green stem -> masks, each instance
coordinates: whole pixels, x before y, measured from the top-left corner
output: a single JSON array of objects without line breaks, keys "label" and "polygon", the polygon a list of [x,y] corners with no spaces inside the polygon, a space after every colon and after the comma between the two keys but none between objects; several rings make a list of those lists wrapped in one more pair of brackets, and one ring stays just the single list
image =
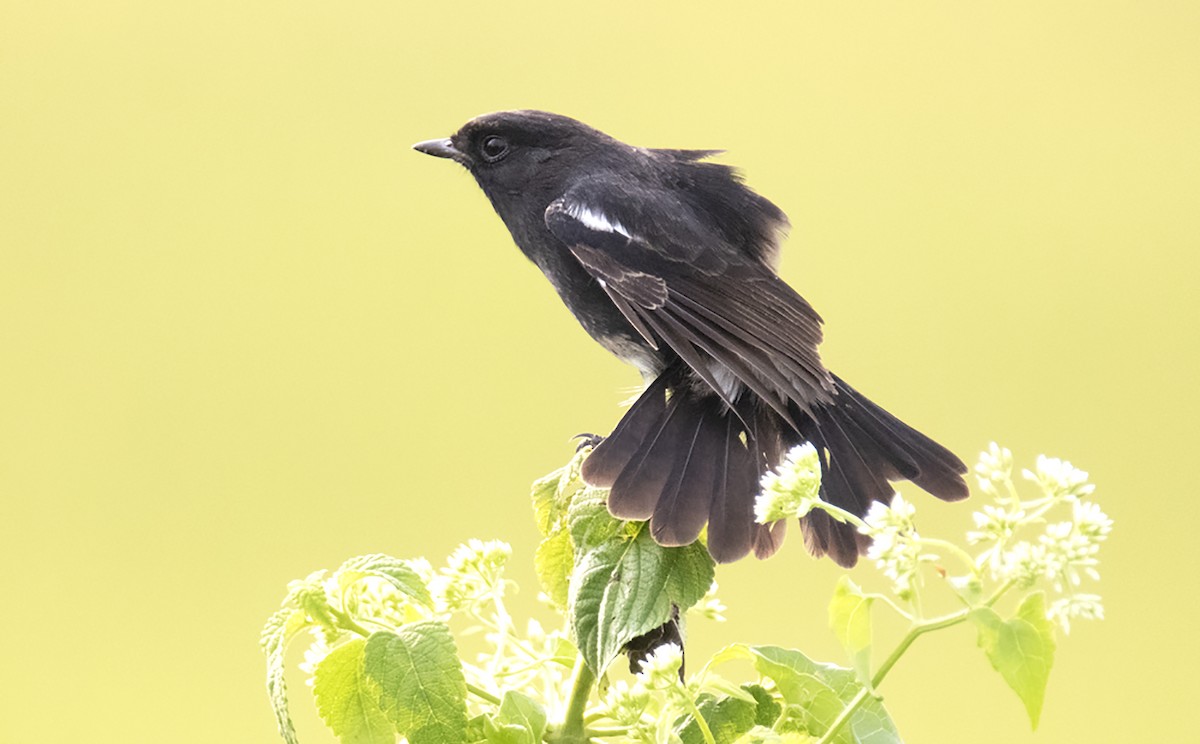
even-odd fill
[{"label": "green stem", "polygon": [[371,631],[365,628],[348,615],[348,614],[331,607],[330,614],[336,622],[338,626],[342,628],[363,636],[364,638],[371,636]]},{"label": "green stem", "polygon": [[920,538],[920,542],[924,546],[939,548],[949,552],[958,557],[970,570],[974,576],[978,577],[979,571],[974,558],[957,545],[945,540],[934,538]]},{"label": "green stem", "polygon": [[862,518],[855,514],[846,510],[824,501],[819,501],[815,507],[819,508],[840,521],[848,523],[855,527],[860,529],[866,527],[866,523]]},{"label": "green stem", "polygon": [[698,709],[688,692],[684,689],[683,694],[686,701],[686,708],[696,722],[701,732],[706,744],[716,744],[714,736],[706,721]]},{"label": "green stem", "polygon": [[817,744],[829,744],[834,738],[839,730],[862,704],[870,694],[869,689],[865,686],[860,688],[856,695],[833,722],[825,733],[818,741]]},{"label": "green stem", "polygon": [[[891,669],[917,638],[926,633],[960,624],[968,619],[971,609],[965,609],[952,614],[922,622],[914,626],[882,664],[872,679],[870,687],[864,686],[860,689],[830,726],[823,736],[818,740],[817,744],[830,744],[840,729],[866,700],[869,695],[880,685]],[[1003,587],[989,600],[994,602],[1007,587]]]},{"label": "green stem", "polygon": [[585,712],[590,693],[596,679],[581,655],[577,660],[573,675],[572,690],[563,724],[554,740],[563,744],[585,744],[587,740],[587,733],[584,721]]},{"label": "green stem", "polygon": [[913,627],[896,648],[882,664],[871,681],[872,687],[878,687],[891,669],[917,638],[925,633],[953,626],[965,621],[968,617],[970,610],[963,610],[955,613],[923,622]]},{"label": "green stem", "polygon": [[501,705],[501,699],[481,688],[469,683],[466,685],[468,692],[494,705]]},{"label": "green stem", "polygon": [[629,736],[629,729],[625,728],[591,728],[586,730],[586,735],[590,738],[596,738],[626,736]]}]

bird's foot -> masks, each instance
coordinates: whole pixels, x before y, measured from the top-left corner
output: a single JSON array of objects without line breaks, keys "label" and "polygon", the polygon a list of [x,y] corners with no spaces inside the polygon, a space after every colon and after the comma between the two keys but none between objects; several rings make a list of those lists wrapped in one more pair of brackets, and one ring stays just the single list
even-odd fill
[{"label": "bird's foot", "polygon": [[591,433],[580,433],[571,438],[580,441],[576,448],[576,452],[588,447],[594,448],[604,441],[605,437],[603,436]]}]

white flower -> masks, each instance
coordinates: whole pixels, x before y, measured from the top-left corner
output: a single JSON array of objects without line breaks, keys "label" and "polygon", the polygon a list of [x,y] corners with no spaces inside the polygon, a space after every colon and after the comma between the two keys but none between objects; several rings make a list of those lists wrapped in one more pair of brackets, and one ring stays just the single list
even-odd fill
[{"label": "white flower", "polygon": [[680,684],[679,675],[683,662],[682,648],[673,642],[659,646],[647,657],[642,661],[641,669],[636,675],[639,682],[649,689],[671,689]]},{"label": "white flower", "polygon": [[1000,447],[997,443],[991,442],[987,451],[981,453],[975,468],[980,489],[987,494],[995,496],[1000,494],[996,486],[1010,480],[1013,463],[1012,454],[1009,449]]},{"label": "white flower", "polygon": [[718,584],[714,581],[707,592],[696,605],[691,608],[690,612],[695,612],[708,619],[718,622],[725,622],[724,612],[728,609],[716,595],[718,588]]},{"label": "white flower", "polygon": [[1045,552],[1045,569],[1044,574],[1053,584],[1056,590],[1061,592],[1081,584],[1081,572],[1094,580],[1100,579],[1095,567],[1098,563],[1096,556],[1099,550],[1099,543],[1076,530],[1073,522],[1061,522],[1048,525],[1045,534],[1038,539]]},{"label": "white flower", "polygon": [[1093,502],[1075,501],[1073,505],[1074,522],[1079,533],[1098,543],[1106,539],[1111,532],[1113,523],[1111,519]]},{"label": "white flower", "polygon": [[481,541],[477,539],[471,539],[466,544],[458,546],[448,559],[448,568],[451,572],[463,574],[474,573],[489,583],[499,576],[512,553],[511,546],[501,541]]},{"label": "white flower", "polygon": [[1001,581],[1013,581],[1022,588],[1029,588],[1039,579],[1047,575],[1049,571],[1047,552],[1045,545],[1034,545],[1024,540],[1003,551],[996,551],[992,556],[996,559],[988,563],[994,578]]},{"label": "white flower", "polygon": [[429,582],[429,587],[440,611],[453,611],[465,608],[494,590],[502,593],[504,588],[503,575],[504,568],[511,555],[511,546],[501,541],[483,541],[472,539],[455,549],[447,561],[447,567]]},{"label": "white flower", "polygon": [[1047,496],[1052,498],[1075,499],[1091,494],[1095,489],[1094,485],[1088,483],[1088,473],[1072,466],[1070,462],[1056,458],[1051,458],[1039,454],[1035,473],[1024,469],[1023,474],[1026,479],[1036,482]]},{"label": "white flower", "polygon": [[879,502],[873,503],[864,518],[864,524],[858,531],[873,538],[867,554],[893,583],[893,589],[902,598],[908,599],[911,593],[922,551],[920,540],[914,525],[915,508],[897,492],[889,506]]},{"label": "white flower", "polygon": [[760,484],[762,490],[755,502],[755,515],[758,522],[764,524],[791,517],[803,517],[814,508],[819,500],[820,466],[817,451],[811,444],[805,443],[790,449],[782,462],[775,470],[765,473]]},{"label": "white flower", "polygon": [[627,727],[634,727],[640,724],[642,716],[650,701],[650,694],[648,689],[640,680],[636,680],[632,686],[623,680],[619,680],[609,688],[608,694],[604,698],[603,705],[608,716],[620,724]]},{"label": "white flower", "polygon": [[984,504],[981,511],[973,513],[972,517],[977,529],[967,533],[967,539],[969,544],[978,544],[982,542],[1003,541],[1013,536],[1016,530],[1022,523],[1026,516],[1023,510],[1018,509],[1014,511],[991,505]]},{"label": "white flower", "polygon": [[1058,623],[1066,633],[1070,633],[1070,621],[1076,618],[1094,620],[1103,620],[1104,612],[1100,596],[1092,594],[1078,594],[1055,600],[1047,610],[1047,618]]}]

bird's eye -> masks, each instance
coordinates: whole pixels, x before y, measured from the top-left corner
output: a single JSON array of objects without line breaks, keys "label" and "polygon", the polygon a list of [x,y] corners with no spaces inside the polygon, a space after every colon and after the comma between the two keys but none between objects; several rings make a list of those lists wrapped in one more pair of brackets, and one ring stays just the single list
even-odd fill
[{"label": "bird's eye", "polygon": [[486,162],[496,162],[505,156],[509,150],[509,146],[508,142],[505,138],[498,136],[489,136],[484,139],[480,146],[480,152]]}]

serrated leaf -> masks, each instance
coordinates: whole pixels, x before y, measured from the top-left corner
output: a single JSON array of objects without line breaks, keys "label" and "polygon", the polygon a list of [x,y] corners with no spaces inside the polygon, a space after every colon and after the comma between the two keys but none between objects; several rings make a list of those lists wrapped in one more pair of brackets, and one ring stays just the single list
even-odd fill
[{"label": "serrated leaf", "polygon": [[350,559],[344,563],[335,574],[340,591],[344,593],[351,585],[368,577],[378,578],[386,581],[410,599],[426,607],[433,608],[433,600],[424,581],[408,562],[382,554],[369,554]]},{"label": "serrated leaf", "polygon": [[1006,622],[991,608],[980,608],[973,611],[971,617],[979,631],[978,644],[984,651],[992,665],[1018,695],[1027,711],[1033,729],[1037,728],[1044,700],[1044,695],[1056,648],[1053,625],[1046,617],[1044,594],[1038,592],[1027,596],[1020,605],[1014,618]]},{"label": "serrated leaf", "polygon": [[485,718],[484,723],[485,741],[489,744],[537,744],[530,731],[525,727],[518,724],[501,723],[492,718]]},{"label": "serrated leaf", "polygon": [[314,676],[313,691],[320,716],[343,744],[395,744],[396,730],[378,704],[380,690],[378,685],[364,675],[364,655],[366,639],[356,638],[334,649],[317,665]]},{"label": "serrated leaf", "polygon": [[399,732],[413,744],[462,744],[465,740],[467,717],[465,704],[466,686],[454,641],[447,626],[439,622],[426,621],[408,624],[393,632],[375,632],[367,639],[364,655],[364,672],[380,689],[380,707]]},{"label": "serrated leaf", "polygon": [[487,719],[487,715],[481,714],[470,719],[467,723],[465,734],[465,741],[471,744],[478,744],[486,741],[486,734],[485,723]]},{"label": "serrated leaf", "polygon": [[509,690],[504,693],[497,717],[497,722],[520,725],[529,731],[533,742],[540,742],[547,728],[547,715],[543,707],[535,700],[517,691]]},{"label": "serrated leaf", "polygon": [[[862,687],[852,670],[833,665],[816,663],[798,651],[767,646],[748,647],[758,673],[773,680],[785,702],[798,707],[802,712],[801,724],[808,733],[818,736],[823,735],[849,702],[854,698]],[[832,739],[839,744],[900,744],[901,740],[893,724],[879,700],[869,696]]]},{"label": "serrated leaf", "polygon": [[[752,729],[756,724],[756,704],[732,697],[718,697],[703,693],[697,700],[697,707],[713,735],[716,744],[733,744],[738,738]],[[676,728],[679,737],[684,744],[705,744],[703,733],[693,716],[685,715],[680,720]]]},{"label": "serrated leaf", "polygon": [[586,489],[575,496],[568,517],[575,553],[575,568],[570,581],[569,614],[577,647],[592,670],[599,676],[626,642],[666,622],[672,614],[672,605],[677,605],[682,612],[702,598],[712,583],[714,567],[706,548],[698,542],[688,546],[667,548],[655,544],[646,525],[638,523],[631,537],[622,523],[609,515],[601,491]]},{"label": "serrated leaf", "polygon": [[703,675],[704,679],[701,691],[710,693],[719,698],[725,696],[736,698],[752,704],[758,703],[755,698],[744,686],[740,686],[713,673]]},{"label": "serrated leaf", "polygon": [[266,686],[281,737],[289,744],[298,744],[296,732],[288,710],[287,692],[285,678],[285,653],[290,642],[299,633],[312,625],[303,611],[292,606],[282,608],[274,613],[265,624],[260,643],[267,658]]},{"label": "serrated leaf", "polygon": [[539,530],[543,536],[548,536],[565,518],[572,496],[582,485],[580,477],[580,465],[591,448],[585,448],[578,451],[568,464],[535,481],[531,490],[531,497]]},{"label": "serrated leaf", "polygon": [[828,611],[830,627],[847,653],[860,683],[864,685],[871,685],[870,656],[872,641],[871,621],[870,614],[873,599],[864,596],[860,588],[851,581],[848,576],[843,575],[837,583]]},{"label": "serrated leaf", "polygon": [[759,685],[743,685],[743,689],[747,691],[756,701],[756,713],[755,724],[763,726],[772,726],[782,713],[782,706],[769,691]]},{"label": "serrated leaf", "polygon": [[547,715],[539,703],[525,695],[515,691],[506,691],[496,716],[484,720],[485,737],[488,744],[536,744],[541,741],[547,727]]},{"label": "serrated leaf", "polygon": [[607,510],[607,491],[602,489],[586,488],[576,495],[568,512],[567,519],[571,538],[577,552],[584,551],[600,546],[621,535],[624,529],[624,523],[612,517]]},{"label": "serrated leaf", "polygon": [[549,535],[557,520],[556,507],[556,497],[561,476],[566,468],[561,468],[533,482],[531,490],[531,497],[535,514],[535,519],[540,533],[544,536]]},{"label": "serrated leaf", "polygon": [[560,528],[541,541],[535,553],[535,567],[542,590],[560,610],[565,610],[569,600],[569,580],[574,567],[573,547],[567,530]]}]

